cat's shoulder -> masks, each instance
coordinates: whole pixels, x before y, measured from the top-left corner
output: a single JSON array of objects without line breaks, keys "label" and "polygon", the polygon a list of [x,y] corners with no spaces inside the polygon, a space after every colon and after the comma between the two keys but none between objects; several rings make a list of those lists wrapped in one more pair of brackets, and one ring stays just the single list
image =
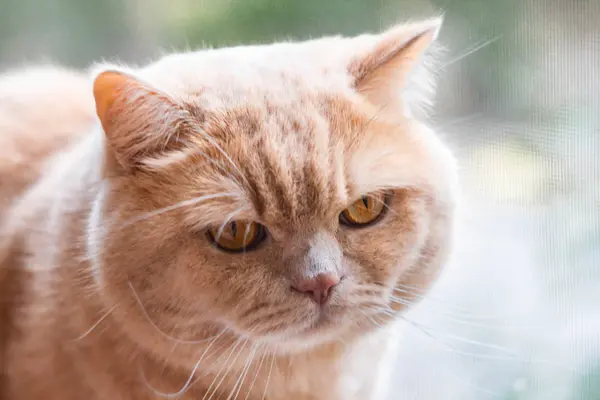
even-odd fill
[{"label": "cat's shoulder", "polygon": [[[16,69],[0,74],[0,210],[7,210],[10,204],[37,180],[48,158],[63,148],[75,138],[85,132],[94,122],[94,108],[90,82],[85,74],[62,68],[48,66]],[[0,225],[5,217],[0,212]]]}]

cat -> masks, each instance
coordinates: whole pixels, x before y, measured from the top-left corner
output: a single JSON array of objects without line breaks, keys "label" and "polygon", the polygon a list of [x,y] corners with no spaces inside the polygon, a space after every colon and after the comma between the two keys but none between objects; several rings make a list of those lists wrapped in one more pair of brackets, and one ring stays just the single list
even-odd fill
[{"label": "cat", "polygon": [[213,49],[167,55],[142,68],[103,64],[92,68],[90,81],[84,73],[50,67],[11,72],[0,77],[0,192],[2,199],[0,249],[0,398],[14,400],[126,399],[130,400],[163,398],[204,399],[376,400],[386,396],[386,375],[405,309],[419,299],[401,287],[430,288],[451,253],[458,187],[456,161],[447,147],[427,125],[426,110],[434,95],[434,59],[442,18],[434,18],[353,37],[331,36],[303,41]]}]

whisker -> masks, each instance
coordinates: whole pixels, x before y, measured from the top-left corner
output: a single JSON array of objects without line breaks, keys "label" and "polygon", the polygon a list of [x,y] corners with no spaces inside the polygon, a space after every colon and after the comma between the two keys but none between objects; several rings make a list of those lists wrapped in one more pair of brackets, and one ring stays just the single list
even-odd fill
[{"label": "whisker", "polygon": [[398,287],[398,286],[408,290],[412,290],[416,292],[417,293],[424,293],[427,289],[425,288],[412,285],[409,285],[400,283],[396,283],[396,285],[394,286]]},{"label": "whisker", "polygon": [[[488,395],[497,398],[502,397],[497,393],[484,388],[482,388],[475,384],[469,381],[471,380],[466,381],[460,378],[461,381],[474,389]],[[450,348],[454,352],[459,352],[445,342],[441,341],[427,331],[421,328],[420,326],[412,324],[412,321],[404,319],[412,326],[416,328],[421,332],[431,339],[440,343]],[[450,370],[446,371],[454,375],[452,376],[459,377]]]},{"label": "whisker", "polygon": [[[208,394],[211,393],[209,400],[213,398],[220,386],[231,369],[231,368],[247,344],[249,342],[247,338],[242,341],[238,339],[235,345],[227,358],[224,362],[224,364],[220,371],[217,374],[213,380],[206,393],[201,400],[205,400]],[[217,385],[212,392],[212,394],[211,389],[216,381],[216,379],[220,376],[228,362],[231,356],[234,353],[238,346],[238,345],[243,343],[242,347],[231,362],[224,373]]]},{"label": "whisker", "polygon": [[[238,209],[228,215],[222,224],[217,232],[215,239],[217,241],[219,241],[223,231],[225,227],[231,220],[234,216],[243,210],[243,208],[238,208]],[[250,226],[249,223],[248,226]]]},{"label": "whisker", "polygon": [[241,188],[241,184],[237,178],[233,175],[220,163],[214,158],[210,156],[204,152],[198,149],[194,149],[193,152],[201,155],[205,157],[205,159],[209,161],[212,165],[216,166],[216,168],[230,179],[231,179]]},{"label": "whisker", "polygon": [[399,216],[399,214],[393,209],[384,201],[374,196],[373,195],[372,199],[378,202],[384,207],[385,207],[387,211],[395,215],[395,216]]},{"label": "whisker", "polygon": [[194,366],[187,380],[180,390],[176,391],[178,392],[168,393],[162,392],[152,387],[146,379],[142,370],[142,377],[145,383],[155,395],[162,397],[168,398],[172,398],[177,397],[183,394],[191,387],[191,383],[201,362],[204,358],[212,346],[226,330],[225,327],[221,332],[214,337],[202,354],[199,359]]},{"label": "whisker", "polygon": [[[446,338],[454,340],[458,342],[466,343],[478,346],[485,348],[497,350],[513,356],[517,359],[520,359],[518,354],[511,350],[505,347],[499,345],[488,343],[484,343],[476,340],[470,339],[465,338],[460,336],[439,332]],[[387,308],[382,308],[378,310],[374,310],[394,318],[399,317],[405,321],[416,327],[430,331],[434,329],[431,328],[427,328],[422,324],[416,321],[403,316],[391,309]]]},{"label": "whisker", "polygon": [[172,336],[166,333],[159,328],[153,321],[150,317],[138,295],[130,281],[128,281],[129,286],[135,298],[137,303],[141,309],[142,312],[147,321],[154,327],[156,331],[166,338],[181,344],[197,344],[207,342],[215,337],[211,337],[199,340],[183,340]]},{"label": "whisker", "polygon": [[168,206],[146,213],[134,218],[125,221],[120,228],[124,228],[136,223],[153,217],[158,215],[188,206],[195,205],[204,202],[204,201],[218,198],[231,197],[239,197],[239,194],[235,193],[218,193],[214,194],[210,194],[197,197],[187,200],[182,201],[172,205]]},{"label": "whisker", "polygon": [[[466,317],[470,317],[474,319],[483,320],[491,320],[502,321],[502,318],[485,315],[481,315],[472,313],[468,308],[455,304],[443,299],[441,299],[429,294],[427,295],[421,294],[425,291],[423,290],[420,294],[409,286],[398,283],[393,290],[402,293],[410,295],[423,300],[430,301],[436,301],[445,305],[459,312],[461,316]],[[397,299],[403,301],[409,301],[406,299],[400,298],[396,296],[391,296],[392,298]],[[401,286],[409,288],[409,290],[399,288],[398,286]]]},{"label": "whisker", "polygon": [[451,126],[462,123],[474,120],[478,117],[482,116],[482,113],[478,112],[480,113],[474,113],[469,115],[456,118],[445,122],[437,127],[437,129],[444,129]]},{"label": "whisker", "polygon": [[[450,321],[461,324],[471,326],[483,328],[496,329],[541,329],[544,327],[528,326],[507,326],[505,320],[499,317],[487,316],[465,312],[460,309],[454,310],[446,310],[434,308],[429,309]],[[406,299],[390,296],[391,303],[396,303],[411,307],[415,305],[415,303]],[[426,301],[431,299],[428,297],[417,296],[422,298]],[[440,303],[446,306],[452,307],[445,303]],[[489,321],[493,323],[487,323],[486,321]]]},{"label": "whisker", "polygon": [[201,135],[219,151],[239,174],[244,181],[248,187],[253,187],[248,183],[247,179],[238,166],[218,143],[209,135],[206,132],[199,130],[196,131]]},{"label": "whisker", "polygon": [[241,372],[240,376],[236,382],[230,394],[226,400],[231,400],[234,393],[235,392],[234,400],[236,400],[240,392],[253,360],[256,353],[261,344],[255,343],[252,348],[249,355],[247,360]]},{"label": "whisker", "polygon": [[367,314],[364,310],[360,309],[357,310],[364,316],[367,321],[379,328],[383,327],[377,322],[373,320],[371,315]]},{"label": "whisker", "polygon": [[[247,243],[248,235],[250,234],[251,228],[251,224],[247,224],[246,227],[244,235],[244,243]],[[246,251],[246,247],[244,247],[243,250],[243,256],[244,264],[246,261],[246,256],[247,252]]]},{"label": "whisker", "polygon": [[174,343],[172,348],[168,355],[165,359],[161,368],[161,370],[159,374],[159,376],[163,376],[167,366],[170,359],[173,355],[174,354],[176,349],[179,344],[180,343]]},{"label": "whisker", "polygon": [[273,367],[275,361],[275,357],[276,355],[274,350],[273,349],[272,354],[271,363],[267,377],[265,385],[265,387],[263,395],[262,400],[265,400],[271,375]]},{"label": "whisker", "polygon": [[369,320],[377,326],[377,327],[382,328],[382,326],[378,321],[377,323],[374,319],[373,321],[373,317],[368,317]]},{"label": "whisker", "polygon": [[[466,307],[455,304],[430,294],[430,293],[425,294],[427,290],[419,287],[396,283],[394,288],[392,288],[392,292],[399,292],[424,301],[428,301],[437,302],[449,308],[449,311],[434,310],[439,313],[451,317],[464,317],[463,323],[470,323],[469,318],[476,320],[483,320],[496,321],[504,326],[506,321],[499,317],[495,317],[487,315],[482,315],[473,313]],[[376,303],[380,302],[378,299],[382,291],[382,287],[378,285],[372,285],[372,287],[364,287],[361,289],[368,291],[373,297],[367,297],[367,299],[371,299]],[[414,306],[416,303],[411,300],[391,294],[389,297],[392,301],[408,306]],[[375,293],[370,293],[371,291],[375,291]]]},{"label": "whisker", "polygon": [[261,368],[264,361],[268,353],[266,351],[262,353],[259,363],[257,366],[255,374],[253,379],[251,383],[245,398],[244,399],[244,400],[248,400],[249,397],[255,384],[257,378],[260,373]]},{"label": "whisker", "polygon": [[99,320],[95,323],[85,332],[73,340],[74,341],[79,341],[83,339],[89,335],[94,329],[102,323],[117,306],[117,304],[115,304],[99,318]]},{"label": "whisker", "polygon": [[[471,327],[495,330],[528,330],[543,329],[543,326],[508,325],[505,323],[482,323],[467,319],[460,318],[461,314],[454,314],[450,312],[434,308],[430,308],[431,311],[437,314],[441,317],[451,322]],[[413,303],[406,301],[406,302],[399,299],[392,299],[392,303],[399,303],[410,307]],[[494,319],[489,318],[494,322]]]},{"label": "whisker", "polygon": [[466,352],[457,349],[433,334],[436,330],[417,322],[389,309],[378,310],[387,315],[400,318],[423,333],[449,348],[453,353],[472,358],[506,361],[513,361],[535,363],[553,366],[566,369],[571,372],[576,372],[576,369],[550,361],[544,360],[537,360],[533,359],[527,360],[514,351],[506,347],[491,343],[485,343],[475,340],[447,333],[437,331],[437,333],[448,339],[461,343],[465,343],[493,350],[499,351],[505,354],[504,356],[481,354]]},{"label": "whisker", "polygon": [[443,64],[437,69],[436,73],[461,60],[486,47],[499,40],[503,36],[499,35],[493,38],[474,45],[466,49],[463,53],[456,57],[448,61]]},{"label": "whisker", "polygon": [[[474,340],[468,339],[458,336],[446,333],[438,332],[445,337],[459,342],[471,344],[486,348],[491,349],[497,350],[514,356],[518,358],[518,355],[509,349],[498,345],[485,343]],[[434,329],[430,328],[425,328],[422,324],[408,318],[404,316],[402,319],[412,324],[417,325],[424,329],[428,329],[430,331]]]},{"label": "whisker", "polygon": [[[433,339],[448,348],[453,353],[463,356],[473,358],[504,361],[512,361],[524,363],[548,365],[569,371],[570,372],[579,372],[574,368],[559,364],[551,361],[535,359],[526,359],[515,353],[513,357],[507,356],[502,356],[465,352],[457,349],[453,346],[437,337],[432,333],[433,329],[424,326],[403,316],[400,317],[410,325],[414,327],[427,336]],[[487,345],[483,343],[462,338],[455,336],[437,332],[438,333],[445,336],[460,342],[474,344],[485,347],[497,349],[503,347],[491,344]],[[504,351],[508,351],[505,348]]]}]

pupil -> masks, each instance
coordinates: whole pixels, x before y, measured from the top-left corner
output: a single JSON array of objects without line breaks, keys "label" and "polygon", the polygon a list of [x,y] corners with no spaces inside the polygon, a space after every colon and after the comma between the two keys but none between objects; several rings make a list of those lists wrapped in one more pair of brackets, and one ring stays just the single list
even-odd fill
[{"label": "pupil", "polygon": [[366,208],[368,209],[369,208],[368,199],[367,197],[363,197],[362,200],[363,203],[365,207]]},{"label": "pupil", "polygon": [[234,237],[237,236],[237,226],[236,222],[233,222],[232,221],[231,226],[232,233]]}]

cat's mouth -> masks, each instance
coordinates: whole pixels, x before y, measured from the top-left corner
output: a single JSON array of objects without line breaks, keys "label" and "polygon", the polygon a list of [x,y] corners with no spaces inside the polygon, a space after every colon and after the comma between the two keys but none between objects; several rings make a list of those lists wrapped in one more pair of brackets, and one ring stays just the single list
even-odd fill
[{"label": "cat's mouth", "polygon": [[343,322],[344,316],[347,312],[347,308],[337,305],[332,305],[330,304],[320,308],[316,312],[315,320],[314,321],[309,328],[308,331],[312,329],[317,330],[326,328],[333,325],[337,325]]},{"label": "cat's mouth", "polygon": [[329,343],[351,340],[381,326],[392,316],[385,316],[385,318],[377,319],[376,324],[370,317],[377,314],[358,304],[351,305],[347,304],[332,303],[326,306],[316,307],[305,314],[303,318],[296,323],[277,321],[277,328],[261,332],[253,332],[244,336],[250,336],[255,341],[265,345],[277,352],[285,354],[300,352]]},{"label": "cat's mouth", "polygon": [[305,322],[297,326],[291,326],[283,331],[269,334],[268,335],[267,341],[275,341],[282,345],[288,343],[292,344],[297,342],[301,342],[305,345],[317,344],[328,340],[338,334],[349,326],[348,319],[348,312],[347,308],[337,305],[329,305],[316,309],[310,316],[305,319]]},{"label": "cat's mouth", "polygon": [[[352,297],[352,288],[345,287],[343,292],[339,292],[328,302],[319,304],[306,297],[296,296],[292,299],[297,301],[277,311],[266,312],[253,310],[259,316],[266,314],[271,316],[267,318],[260,317],[260,324],[258,317],[245,320],[246,324],[240,326],[239,334],[267,345],[273,345],[286,351],[290,349],[311,347],[338,340],[342,337],[349,338],[364,333],[377,325],[370,317],[373,312],[373,300],[363,304],[361,298]],[[245,329],[246,326],[259,327],[252,329]]]}]

